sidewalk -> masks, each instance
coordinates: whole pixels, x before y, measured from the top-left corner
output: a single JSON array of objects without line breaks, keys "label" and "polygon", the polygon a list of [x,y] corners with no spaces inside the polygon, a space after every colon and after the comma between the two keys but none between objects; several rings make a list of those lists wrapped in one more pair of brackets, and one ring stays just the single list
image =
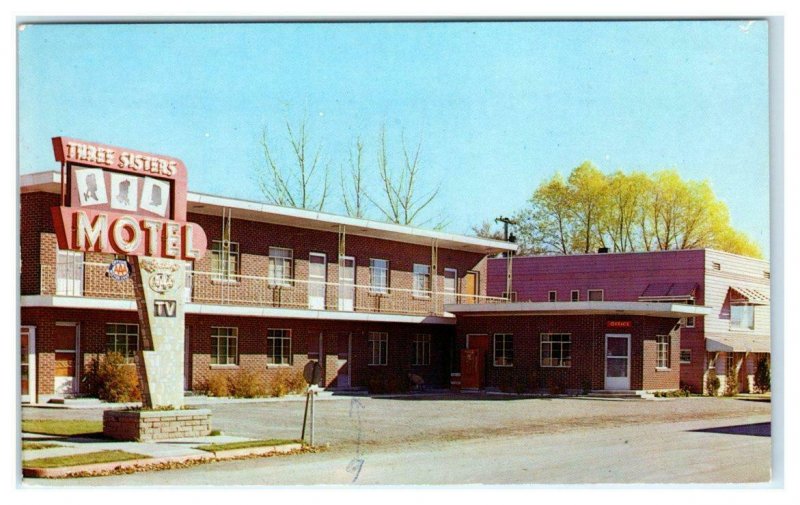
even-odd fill
[{"label": "sidewalk", "polygon": [[[48,478],[84,475],[100,475],[133,469],[140,470],[165,468],[165,466],[192,462],[209,462],[217,460],[291,452],[302,448],[301,443],[291,443],[224,450],[216,452],[198,449],[198,447],[213,444],[226,444],[240,442],[256,442],[251,438],[221,435],[190,438],[183,438],[149,442],[131,442],[81,436],[69,437],[28,433],[22,432],[22,442],[40,442],[57,445],[56,447],[22,451],[23,477],[41,477]],[[67,457],[104,451],[119,451],[144,456],[143,458],[103,463],[93,463],[62,467],[34,468],[24,462],[42,458]]]}]

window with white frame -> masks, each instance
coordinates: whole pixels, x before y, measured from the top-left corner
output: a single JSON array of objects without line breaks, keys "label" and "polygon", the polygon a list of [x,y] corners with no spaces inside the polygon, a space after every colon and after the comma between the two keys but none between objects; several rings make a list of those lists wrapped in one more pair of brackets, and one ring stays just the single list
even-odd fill
[{"label": "window with white frame", "polygon": [[[692,316],[690,317],[686,317],[685,322],[686,320],[686,328],[694,328],[696,323],[694,318],[696,317]],[[688,305],[695,305],[695,300],[693,299],[689,299],[684,302],[684,303]]]},{"label": "window with white frame", "polygon": [[457,270],[452,268],[444,268],[444,304],[453,304],[457,303],[457,299],[456,292],[457,294],[458,277]]},{"label": "window with white frame", "polygon": [[513,334],[495,334],[494,337],[493,353],[494,361],[494,366],[499,367],[508,367],[513,366],[514,353],[513,350]]},{"label": "window with white frame", "polygon": [[680,352],[680,363],[683,364],[690,364],[691,362],[691,349],[681,349]]},{"label": "window with white frame", "polygon": [[83,284],[83,273],[84,253],[78,251],[58,250],[56,260],[56,295],[69,296],[82,296],[83,292],[82,288]]},{"label": "window with white frame", "polygon": [[551,302],[556,302],[557,300],[557,291],[553,290],[552,290],[548,292],[548,301]]},{"label": "window with white frame", "polygon": [[238,362],[238,328],[234,327],[211,327],[211,365],[236,365]]},{"label": "window with white frame", "polygon": [[420,264],[413,264],[413,296],[418,297],[430,297],[430,265]]},{"label": "window with white frame", "polygon": [[138,349],[139,338],[139,328],[138,324],[118,323],[106,323],[106,352],[115,352],[121,354],[127,363],[133,363]]},{"label": "window with white frame", "polygon": [[273,365],[292,365],[291,342],[291,330],[287,329],[268,329],[267,348],[267,363]]},{"label": "window with white frame", "polygon": [[239,270],[239,243],[220,240],[212,240],[211,257],[212,280],[223,280],[230,281],[235,280]]},{"label": "window with white frame", "polygon": [[368,338],[371,355],[370,365],[381,366],[387,365],[388,353],[388,333],[384,332],[370,332]]},{"label": "window with white frame", "polygon": [[415,334],[413,342],[414,358],[413,365],[419,366],[424,365],[430,365],[430,356],[431,334]]},{"label": "window with white frame", "polygon": [[571,367],[571,334],[567,333],[542,333],[540,336],[540,365],[543,367]]},{"label": "window with white frame", "polygon": [[370,261],[370,290],[372,293],[383,294],[388,294],[389,278],[389,261],[384,259],[376,259],[372,258]]},{"label": "window with white frame", "polygon": [[656,335],[656,368],[665,368],[665,369],[670,367],[670,339],[669,335]]},{"label": "window with white frame", "polygon": [[268,270],[269,284],[273,286],[291,286],[292,272],[292,265],[293,253],[292,249],[273,247],[269,247],[269,263]]},{"label": "window with white frame", "polygon": [[571,300],[572,302],[576,302],[580,301],[580,291],[578,290],[572,290],[571,293]]},{"label": "window with white frame", "polygon": [[588,289],[587,292],[587,301],[604,301],[604,291],[601,289]]},{"label": "window with white frame", "polygon": [[731,313],[730,324],[731,329],[740,330],[750,330],[754,329],[754,312],[755,306],[746,304],[731,305],[730,315]]}]

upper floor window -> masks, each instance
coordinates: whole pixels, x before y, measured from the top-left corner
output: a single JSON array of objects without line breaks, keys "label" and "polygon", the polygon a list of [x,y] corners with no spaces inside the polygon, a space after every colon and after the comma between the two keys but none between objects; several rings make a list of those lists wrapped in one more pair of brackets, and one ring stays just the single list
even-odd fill
[{"label": "upper floor window", "polygon": [[572,290],[571,293],[571,300],[572,302],[576,302],[580,301],[580,291],[578,290]]},{"label": "upper floor window", "polygon": [[508,367],[513,366],[513,360],[514,356],[513,349],[513,334],[494,334],[494,347],[493,351],[494,361],[494,366],[501,367]]},{"label": "upper floor window", "polygon": [[56,260],[56,295],[75,296],[82,296],[84,254],[78,251],[58,250]]},{"label": "upper floor window", "polygon": [[211,364],[222,365],[236,365],[238,354],[238,328],[234,327],[211,327]]},{"label": "upper floor window", "polygon": [[738,304],[736,305],[731,305],[731,314],[730,325],[731,329],[746,330],[750,330],[754,329],[754,312],[755,306],[746,304]]},{"label": "upper floor window", "polygon": [[551,302],[556,302],[557,300],[557,291],[553,290],[552,290],[548,292],[548,301]]},{"label": "upper floor window", "polygon": [[219,240],[212,241],[211,258],[212,279],[217,280],[234,280],[239,271],[239,244],[234,242]]},{"label": "upper floor window", "polygon": [[370,259],[370,291],[373,293],[388,294],[389,278],[389,261],[384,259],[374,259]]},{"label": "upper floor window", "polygon": [[116,352],[122,355],[127,363],[133,363],[138,347],[138,341],[139,329],[138,324],[116,323],[108,323],[106,326],[106,352]]},{"label": "upper floor window", "polygon": [[413,296],[418,297],[430,297],[430,266],[422,264],[413,264]]},{"label": "upper floor window", "polygon": [[[686,328],[694,328],[696,324],[696,321],[694,316],[690,317],[686,317]],[[693,299],[689,299],[684,302],[684,303],[688,305],[695,305],[695,300]]]},{"label": "upper floor window", "polygon": [[291,330],[287,329],[268,329],[267,348],[267,363],[278,365],[292,365],[291,342]]},{"label": "upper floor window", "polygon": [[604,301],[604,291],[601,289],[589,289],[587,292],[587,301]]},{"label": "upper floor window", "polygon": [[269,284],[275,286],[290,286],[292,277],[292,265],[293,251],[290,249],[275,247],[269,247],[269,265],[268,270]]}]

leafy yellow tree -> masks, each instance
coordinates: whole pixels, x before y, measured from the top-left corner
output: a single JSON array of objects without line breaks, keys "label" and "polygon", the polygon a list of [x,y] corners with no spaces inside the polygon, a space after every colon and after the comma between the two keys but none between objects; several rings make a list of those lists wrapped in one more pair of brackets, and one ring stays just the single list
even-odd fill
[{"label": "leafy yellow tree", "polygon": [[600,240],[604,246],[615,252],[633,251],[643,241],[640,231],[637,226],[642,212],[642,206],[650,185],[650,179],[642,172],[634,172],[627,174],[617,171],[607,177],[609,190],[606,211],[603,215],[599,226],[600,230]]},{"label": "leafy yellow tree", "polygon": [[560,174],[555,174],[552,178],[542,183],[533,194],[526,207],[515,214],[514,218],[517,222],[517,232],[527,250],[533,253],[542,253],[555,252],[563,254],[573,253],[573,246],[575,242],[573,220],[573,215],[570,210],[572,206],[572,194],[567,184]]},{"label": "leafy yellow tree", "polygon": [[592,163],[587,161],[574,169],[570,175],[567,181],[572,219],[573,233],[573,250],[585,253],[592,251],[596,246],[601,244],[599,230],[609,206],[608,201],[609,182],[605,175]]}]

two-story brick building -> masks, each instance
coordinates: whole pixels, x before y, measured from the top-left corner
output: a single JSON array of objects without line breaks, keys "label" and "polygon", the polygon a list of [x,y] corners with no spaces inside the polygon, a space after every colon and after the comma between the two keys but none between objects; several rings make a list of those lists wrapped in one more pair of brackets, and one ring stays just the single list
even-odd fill
[{"label": "two-story brick building", "polygon": [[[643,374],[653,376],[679,373],[680,380],[696,392],[704,391],[706,377],[712,370],[720,379],[724,391],[727,369],[736,367],[741,391],[752,391],[756,364],[760,358],[770,356],[770,277],[769,262],[710,249],[692,250],[521,257],[514,258],[511,289],[511,297],[519,303],[536,305],[540,311],[547,311],[548,305],[577,313],[600,304],[623,304],[632,302],[705,306],[710,308],[710,313],[693,317],[687,313],[680,330],[679,349],[676,341],[655,343],[659,348],[670,349],[671,356],[661,356],[658,365],[647,362]],[[506,261],[492,258],[488,266],[488,294],[500,296],[508,290],[506,279]],[[542,331],[568,333],[562,324],[548,324]],[[551,345],[540,343],[533,346],[538,358],[539,348]],[[606,321],[599,320],[595,322],[607,332]],[[494,331],[502,331],[495,323]],[[643,388],[648,389],[646,379]]]},{"label": "two-story brick building", "polygon": [[[422,376],[429,385],[449,385],[456,317],[444,311],[445,303],[493,303],[504,301],[501,297],[486,298],[487,256],[516,249],[509,243],[202,194],[188,193],[188,220],[200,224],[208,237],[208,251],[188,269],[186,294],[185,389],[202,390],[211,374],[230,374],[250,369],[265,378],[288,366],[299,370],[310,360],[319,360],[324,372],[323,386],[345,388],[367,386],[370,380],[406,379],[409,372]],[[59,251],[49,208],[59,205],[60,173],[43,172],[20,176],[20,202],[22,399],[37,402],[82,392],[81,378],[96,356],[113,349],[133,360],[139,343],[139,330],[132,281],[115,281],[106,274],[113,255],[93,252]]]}]

